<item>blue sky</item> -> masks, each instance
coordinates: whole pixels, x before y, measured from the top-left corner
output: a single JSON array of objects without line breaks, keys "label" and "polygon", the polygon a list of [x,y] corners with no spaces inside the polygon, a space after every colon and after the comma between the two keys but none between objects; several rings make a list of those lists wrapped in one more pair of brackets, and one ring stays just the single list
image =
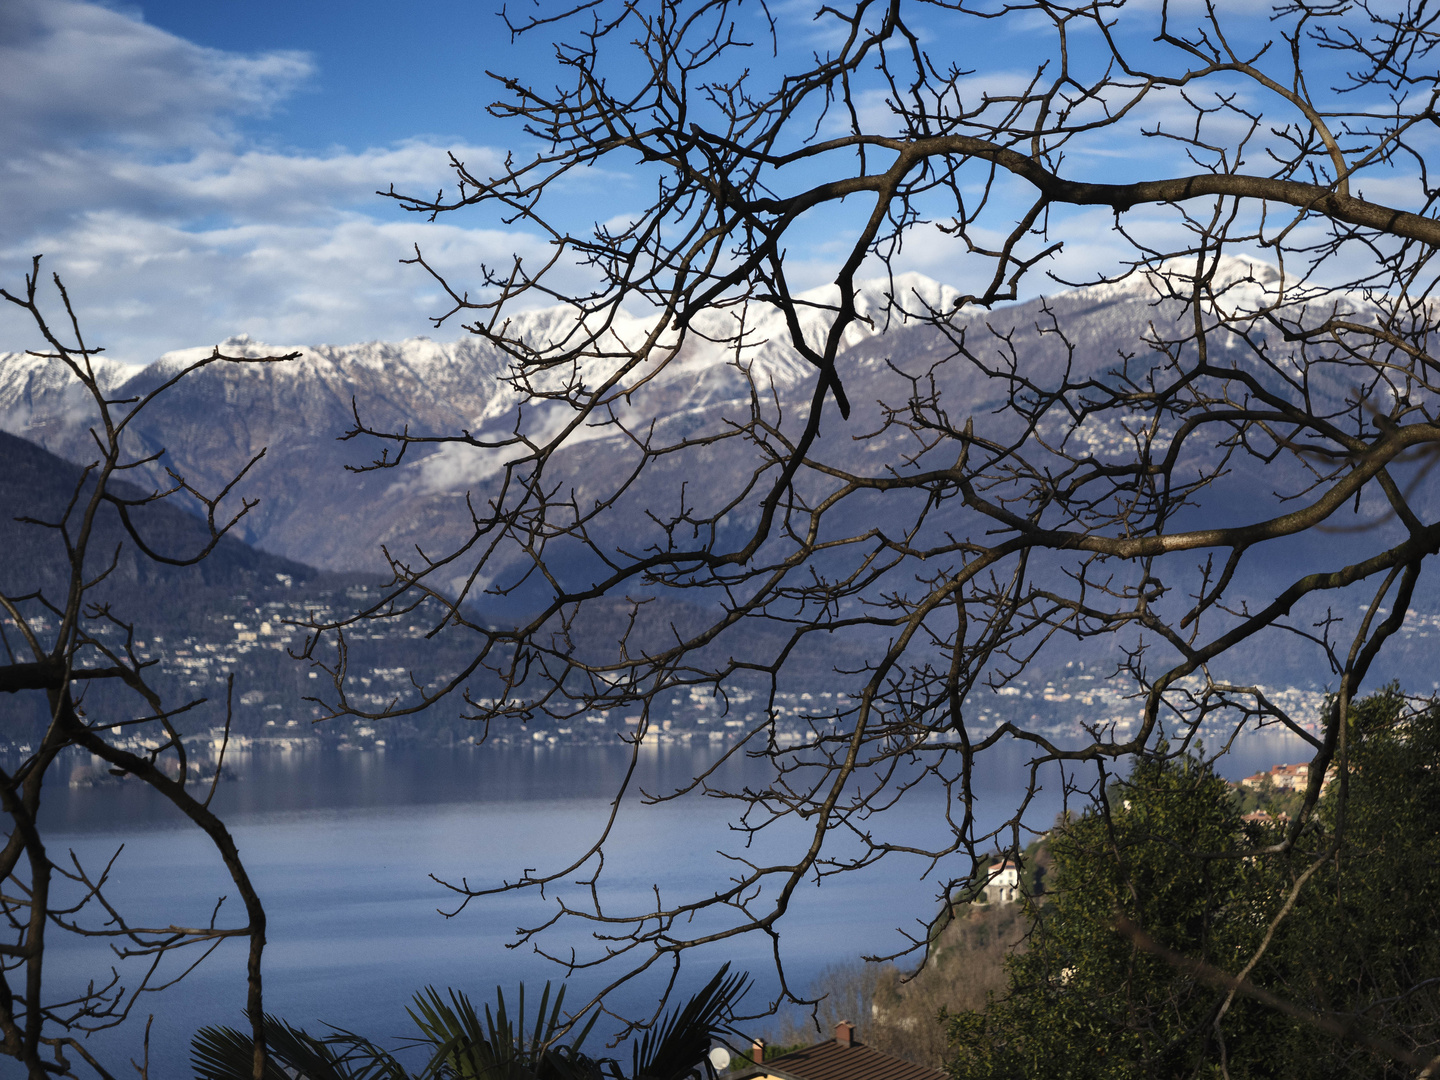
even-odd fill
[{"label": "blue sky", "polygon": [[[497,95],[485,69],[525,74],[543,70],[550,50],[543,37],[516,47],[496,14],[500,0],[436,0],[398,5],[370,0],[174,0],[108,5],[75,0],[5,0],[0,9],[0,140],[8,155],[0,173],[0,280],[14,291],[35,252],[65,277],[89,331],[116,359],[145,363],[169,349],[212,344],[241,332],[276,346],[460,334],[454,323],[434,332],[426,319],[446,306],[425,274],[397,263],[418,241],[430,259],[461,282],[482,261],[507,263],[513,253],[543,255],[541,239],[471,214],[428,225],[373,194],[393,181],[399,190],[433,191],[447,181],[446,152],[453,151],[483,172],[510,150],[525,151],[522,134],[487,117],[485,106]],[[645,181],[615,162],[604,175],[574,177],[564,203],[578,226],[647,204]],[[819,283],[842,244],[846,227],[832,216],[792,238],[791,281],[800,287]],[[779,3],[783,45],[807,53],[826,44],[804,3]],[[908,251],[906,267],[955,281],[957,245],[931,236]],[[0,309],[0,351],[36,346],[35,334],[18,314]]]},{"label": "blue sky", "polygon": [[[369,0],[174,0],[108,5],[76,0],[3,0],[0,9],[0,281],[14,291],[36,252],[67,279],[91,335],[128,362],[147,362],[168,349],[212,344],[239,332],[278,346],[460,334],[453,324],[433,332],[427,319],[446,305],[425,274],[397,262],[417,244],[462,286],[478,264],[545,252],[541,238],[471,213],[428,225],[373,194],[377,188],[434,191],[448,180],[446,153],[453,151],[483,173],[511,150],[526,153],[523,134],[488,117],[484,107],[497,95],[486,68],[523,75],[543,72],[549,49],[542,37],[517,47],[495,13],[501,0],[435,0],[398,5]],[[615,161],[605,173],[571,178],[562,204],[578,226],[633,211],[648,203],[646,180]],[[1028,50],[1046,48],[1050,35],[1006,22],[990,41],[948,39],[940,26],[929,44],[939,51],[984,57],[988,86],[1025,80]],[[791,281],[799,287],[818,284],[845,246],[848,209],[814,222],[791,238]],[[1089,153],[1072,153],[1066,168],[1076,175],[1164,171],[1159,140],[1125,143],[1110,134]],[[922,228],[908,242],[900,267],[973,289],[962,244]],[[1057,267],[1074,278],[1113,258],[1119,248],[1104,211],[1083,211]],[[827,44],[804,0],[780,0],[781,46],[803,56]],[[0,351],[36,346],[35,334],[16,314],[0,310]]]},{"label": "blue sky", "polygon": [[319,153],[337,145],[354,149],[420,138],[439,143],[505,135],[491,130],[484,107],[496,94],[485,70],[525,69],[534,66],[539,43],[512,44],[498,15],[499,0],[449,0],[398,5],[367,0],[206,0],[202,3],[168,0],[120,9],[140,12],[148,24],[199,46],[254,55],[288,49],[307,55],[314,74],[267,117],[244,124],[248,135],[265,142]]},{"label": "blue sky", "polygon": [[[492,96],[484,68],[529,61],[510,45],[491,3],[384,4],[309,0],[293,4],[222,1],[109,6],[67,0],[6,0],[0,12],[0,132],[7,158],[0,172],[0,281],[15,292],[34,252],[65,277],[91,335],[119,359],[144,363],[170,348],[213,343],[242,331],[276,344],[343,342],[424,334],[441,301],[424,275],[397,263],[418,240],[441,265],[455,270],[536,247],[533,238],[494,230],[478,219],[429,227],[373,194],[393,180],[400,189],[433,190],[446,180],[449,149],[480,165],[499,158],[483,107]],[[0,351],[37,345],[23,318],[0,311]]]}]

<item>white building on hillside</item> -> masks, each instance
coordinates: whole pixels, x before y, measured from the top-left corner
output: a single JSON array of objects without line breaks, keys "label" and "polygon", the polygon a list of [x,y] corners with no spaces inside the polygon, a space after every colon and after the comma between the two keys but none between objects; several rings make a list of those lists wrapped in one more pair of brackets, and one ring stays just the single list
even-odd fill
[{"label": "white building on hillside", "polygon": [[984,896],[984,903],[1008,904],[1019,898],[1019,867],[1013,860],[1005,859],[989,867],[989,877]]}]

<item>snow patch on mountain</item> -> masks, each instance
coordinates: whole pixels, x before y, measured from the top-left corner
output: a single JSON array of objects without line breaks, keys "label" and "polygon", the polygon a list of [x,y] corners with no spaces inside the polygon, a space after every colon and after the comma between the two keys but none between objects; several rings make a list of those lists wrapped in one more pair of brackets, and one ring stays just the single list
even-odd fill
[{"label": "snow patch on mountain", "polygon": [[[485,428],[511,416],[521,397],[508,382],[516,373],[515,361],[490,342],[472,336],[444,343],[426,337],[339,345],[275,345],[241,333],[217,345],[223,356],[251,358],[299,353],[295,362],[273,365],[204,363],[218,347],[206,346],[171,350],[143,370],[97,360],[107,392],[133,379],[136,387],[152,388],[197,364],[205,365],[186,380],[270,384],[274,392],[347,398],[360,388],[400,401],[415,394],[433,395],[449,404],[462,422]],[[614,312],[603,327],[600,353],[527,374],[537,388],[554,393],[569,384],[593,391],[612,382],[617,396],[642,387],[679,392],[670,407],[679,410],[748,397],[751,381],[759,391],[787,389],[816,378],[814,367],[794,348],[785,316],[772,306],[752,301],[748,305],[716,306],[698,314],[681,339],[673,327],[658,335],[659,316]],[[0,354],[0,426],[23,435],[40,415],[53,419],[88,409],[83,393],[64,365],[16,353]],[[953,307],[956,290],[913,272],[859,283],[854,301],[858,319],[845,328],[840,353],[895,327]],[[563,306],[514,315],[506,332],[540,354],[554,355],[578,343],[583,333],[576,308]],[[838,289],[832,284],[799,294],[798,330],[811,349],[822,350],[838,309]],[[564,424],[564,417],[545,417],[542,427],[547,433]],[[656,345],[642,360],[633,354],[649,337]]]},{"label": "snow patch on mountain", "polygon": [[1285,283],[1279,269],[1271,263],[1249,255],[1225,255],[1200,267],[1194,256],[1169,259],[1157,267],[1143,267],[1118,280],[1079,287],[1057,295],[1093,303],[1154,302],[1169,298],[1187,298],[1194,292],[1197,270],[1205,275],[1217,302],[1227,313],[1239,316],[1262,307],[1272,307],[1281,297],[1281,287],[1294,288],[1294,280]]},{"label": "snow patch on mountain", "polygon": [[[63,361],[36,356],[25,352],[0,352],[0,429],[22,437],[35,439],[31,429],[89,425],[97,418],[96,408],[92,397]],[[111,394],[137,372],[133,366],[93,356],[90,362],[98,385],[103,393]]]}]

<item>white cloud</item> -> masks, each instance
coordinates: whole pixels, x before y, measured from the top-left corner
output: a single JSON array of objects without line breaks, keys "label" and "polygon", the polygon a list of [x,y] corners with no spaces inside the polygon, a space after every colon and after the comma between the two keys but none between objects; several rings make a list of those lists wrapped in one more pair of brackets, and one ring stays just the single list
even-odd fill
[{"label": "white cloud", "polygon": [[6,236],[36,234],[100,210],[119,211],[179,225],[222,217],[229,221],[311,221],[328,216],[338,219],[356,208],[378,212],[386,209],[377,193],[393,182],[398,190],[434,190],[450,178],[446,155],[451,150],[482,172],[500,157],[486,148],[439,146],[414,140],[396,147],[319,155],[290,154],[250,148],[206,147],[178,160],[151,160],[148,156],[91,148],[44,148],[12,161],[0,180],[0,226]]},{"label": "white cloud", "polygon": [[[507,266],[513,253],[542,259],[550,250],[537,234],[499,228],[465,228],[476,217],[433,224],[397,215],[376,189],[434,191],[450,180],[447,153],[453,151],[481,175],[500,166],[501,154],[492,148],[414,140],[386,147],[301,152],[260,145],[245,136],[237,120],[265,116],[317,75],[305,54],[281,51],[242,55],[196,46],[118,10],[77,0],[0,0],[0,284],[13,289],[36,251],[71,284],[90,333],[121,359],[143,363],[170,349],[213,343],[242,331],[273,342],[310,343],[405,337],[430,331],[427,317],[447,310],[449,302],[422,269],[398,265],[418,241],[460,288],[474,287],[480,262]],[[1177,94],[1159,94],[1117,129],[1067,145],[1066,176],[1103,179],[1125,170],[1162,176],[1167,167],[1194,170],[1177,142],[1133,135],[1160,122],[1179,131],[1194,118]],[[598,167],[569,174],[550,192],[581,228],[593,217],[619,223],[648,201],[655,178],[638,166],[630,172]],[[870,205],[863,197],[810,215],[795,229],[787,269],[795,289],[828,281]],[[1068,246],[1045,267],[1069,279],[1086,280],[1129,252],[1107,211],[1072,209],[1051,217]],[[993,266],[930,227],[910,231],[895,269],[916,269],[970,291],[980,288]],[[961,80],[961,97],[1017,92],[1029,79],[1024,57],[1047,46],[1037,41],[1000,53],[1004,68]],[[778,5],[785,58],[813,46],[805,34],[826,32],[796,0]],[[1162,246],[1184,238],[1174,213],[1137,210],[1130,216],[1139,232]],[[996,196],[987,225],[1000,231],[1029,205],[1030,189],[1015,181]],[[0,351],[35,344],[33,330],[0,304]],[[1376,174],[1363,182],[1365,193],[1403,203],[1414,178]],[[881,88],[857,87],[867,124],[892,127]],[[1017,36],[1008,29],[963,44],[974,51]],[[1216,130],[1233,140],[1244,121],[1232,115],[1215,118]],[[953,209],[937,194],[920,209],[943,219]],[[1024,290],[1048,291],[1051,285],[1037,272]],[[827,162],[787,181],[812,183]],[[1263,134],[1250,156],[1263,159]]]},{"label": "white cloud", "polygon": [[[127,214],[97,211],[66,230],[37,239],[46,254],[45,270],[60,270],[92,337],[119,360],[141,364],[172,348],[213,344],[242,331],[262,340],[292,344],[337,343],[410,337],[430,332],[429,318],[451,306],[423,270],[399,264],[420,240],[429,262],[464,282],[481,263],[505,265],[515,253],[537,258],[543,254],[534,238],[500,231],[377,221],[359,214],[323,223],[251,223],[205,230],[189,230]],[[36,347],[35,335],[16,312],[0,312],[0,338],[9,347]],[[17,279],[25,250],[0,250],[0,258]],[[457,320],[439,333],[452,337],[462,334]]]},{"label": "white cloud", "polygon": [[272,51],[249,57],[197,46],[112,9],[73,0],[8,0],[0,9],[0,70],[4,70],[4,109],[0,111],[0,133],[10,153],[86,139],[165,149],[208,141],[223,133],[226,116],[265,113],[313,73],[310,57],[293,51]]},{"label": "white cloud", "polygon": [[[514,253],[543,254],[529,234],[401,221],[377,189],[434,191],[449,180],[448,151],[482,174],[499,164],[502,156],[487,148],[412,141],[389,147],[304,153],[257,146],[238,130],[236,118],[267,114],[315,74],[309,56],[283,50],[243,56],[199,47],[116,10],[73,0],[6,0],[0,7],[0,111],[0,284],[15,292],[33,253],[46,254],[45,270],[61,272],[77,301],[90,337],[103,340],[117,359],[143,363],[170,349],[217,342],[238,331],[273,341],[306,343],[406,337],[429,331],[428,317],[450,307],[423,269],[398,265],[418,241],[435,264],[454,271],[461,287],[473,285],[480,262],[507,264]],[[0,307],[0,350],[37,345],[34,332],[8,304]]]}]

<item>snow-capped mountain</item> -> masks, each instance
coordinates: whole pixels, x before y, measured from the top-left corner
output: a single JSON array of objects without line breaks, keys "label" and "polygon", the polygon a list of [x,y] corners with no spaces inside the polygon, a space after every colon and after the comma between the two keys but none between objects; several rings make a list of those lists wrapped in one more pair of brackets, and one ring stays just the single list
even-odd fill
[{"label": "snow-capped mountain", "polygon": [[[224,355],[252,357],[298,352],[299,359],[285,364],[212,364],[190,374],[149,407],[135,428],[146,450],[166,449],[170,465],[200,487],[217,488],[263,449],[267,454],[247,478],[245,493],[262,501],[246,522],[245,539],[269,550],[331,569],[378,567],[378,544],[430,533],[448,502],[504,464],[505,451],[484,455],[468,447],[447,448],[427,456],[412,453],[399,471],[356,476],[343,468],[368,462],[376,447],[335,441],[360,417],[372,429],[435,435],[468,430],[481,439],[502,440],[515,430],[516,392],[507,380],[512,362],[489,343],[470,337],[447,343],[419,337],[397,342],[291,347],[258,342],[242,335],[219,344]],[[749,384],[738,362],[762,392],[786,392],[814,378],[813,370],[792,348],[780,315],[752,310],[711,310],[695,320],[678,355],[662,341],[655,363],[626,374],[617,389],[643,386],[643,402],[617,400],[617,418],[637,417],[642,409],[668,418],[705,417],[748,396]],[[64,366],[19,352],[0,354],[0,427],[75,461],[88,460],[93,405]],[[115,398],[135,398],[212,354],[210,347],[170,352],[142,370],[97,359],[96,370],[102,386]],[[861,318],[845,332],[845,352],[904,326],[906,319],[888,312],[889,283],[871,282],[855,298]],[[510,331],[535,346],[560,342],[575,330],[575,312],[558,308],[519,314]],[[914,274],[893,282],[898,304],[913,311],[953,303],[954,291]],[[804,334],[817,346],[829,328],[834,289],[805,294]],[[524,429],[533,439],[555,431],[574,415],[562,402],[527,409]],[[553,387],[568,378],[596,387],[615,370],[594,359],[581,367],[552,370],[535,378]],[[620,350],[653,332],[656,319],[620,313],[607,328]],[[577,431],[574,442],[616,437],[613,426]]]},{"label": "snow-capped mountain", "polygon": [[[217,490],[263,450],[237,494],[262,500],[244,522],[243,539],[269,551],[327,569],[377,569],[381,549],[443,551],[466,535],[471,521],[463,499],[483,500],[516,450],[516,433],[541,442],[575,419],[565,401],[533,402],[520,411],[508,357],[473,336],[446,343],[419,337],[403,341],[298,348],[299,359],[285,364],[212,364],[193,372],[156,401],[135,424],[136,450],[168,452],[165,462],[201,489]],[[956,331],[965,331],[971,350],[1000,361],[1016,347],[1031,378],[1111,368],[1122,350],[1134,352],[1156,317],[1156,298],[1165,291],[1164,274],[1071,291],[992,312],[965,314],[947,335],[902,313],[953,308],[955,291],[916,274],[862,284],[855,301],[862,317],[846,330],[838,369],[855,410],[849,422],[825,420],[825,452],[833,459],[866,468],[886,468],[912,449],[903,430],[882,431],[880,400],[902,405],[916,385],[899,372],[919,377],[933,370],[951,415],[984,415],[1003,400],[1005,386],[966,362],[951,362]],[[695,319],[678,354],[663,337],[647,362],[617,379],[610,411],[574,432],[554,475],[582,499],[604,495],[634,463],[636,442],[654,418],[660,438],[715,432],[750,413],[752,384],[763,409],[782,407],[782,424],[805,415],[816,373],[794,349],[780,314],[753,306],[710,310]],[[77,462],[89,460],[91,407],[68,372],[56,362],[0,353],[0,427]],[[378,455],[374,440],[338,441],[358,415],[368,428],[430,436],[468,431],[477,444],[411,451],[398,469],[361,474],[345,471]],[[140,371],[109,363],[98,368],[104,386],[117,400],[141,395],[212,352],[208,347],[171,352]],[[755,460],[724,446],[707,459],[706,484],[655,468],[656,483],[690,483],[689,491],[729,491],[755,468]],[[515,315],[510,331],[536,347],[562,342],[576,329],[575,311],[561,308]],[[591,360],[534,375],[535,383],[552,390],[567,382],[596,388],[616,375],[618,360]],[[1238,258],[1220,268],[1235,297],[1273,287],[1274,269]],[[804,294],[803,334],[818,346],[833,320],[834,290]],[[655,317],[620,312],[606,328],[620,354],[655,331]],[[220,344],[225,355],[256,357],[293,351],[238,336]],[[1097,428],[1082,434],[1098,454],[1125,433]],[[1064,326],[1066,337],[1041,331],[1050,323]],[[167,482],[157,465],[152,482]]]},{"label": "snow-capped mountain", "polygon": [[[254,357],[299,351],[299,359],[285,364],[215,363],[190,373],[134,422],[134,454],[166,452],[148,482],[169,487],[165,464],[203,490],[216,491],[264,451],[230,499],[259,498],[237,537],[277,555],[329,570],[382,570],[382,550],[411,563],[450,552],[473,537],[472,513],[499,497],[506,463],[550,436],[576,419],[565,400],[533,400],[520,409],[509,358],[478,338],[284,348],[237,336],[220,345],[225,355]],[[775,311],[718,309],[697,317],[678,352],[662,338],[646,362],[617,375],[618,358],[656,329],[654,317],[622,312],[610,321],[615,354],[529,375],[541,389],[610,386],[610,407],[570,433],[565,449],[546,465],[552,524],[626,491],[589,534],[593,541],[633,553],[670,541],[646,511],[728,511],[717,527],[747,530],[756,511],[746,485],[765,483],[774,459],[749,441],[722,438],[758,408],[768,424],[790,432],[808,415],[816,373],[790,345],[789,332]],[[847,471],[880,476],[913,466],[916,454],[938,468],[953,462],[953,445],[927,451],[904,424],[887,425],[885,405],[904,409],[912,397],[957,428],[970,416],[994,437],[1016,421],[1004,411],[1011,367],[1035,385],[1101,377],[1135,357],[1128,378],[1142,380],[1156,358],[1145,341],[1185,333],[1183,305],[1165,299],[1191,269],[1180,265],[1115,284],[1075,289],[989,312],[967,308],[944,329],[894,312],[952,309],[956,292],[916,275],[889,283],[866,282],[856,299],[862,318],[846,332],[836,367],[854,410],[847,422],[827,400],[815,454]],[[92,460],[92,407],[63,366],[20,354],[0,354],[0,427],[78,463]],[[1274,574],[1290,576],[1294,565],[1338,566],[1376,538],[1369,534],[1322,535],[1310,532],[1248,558],[1238,595],[1268,596]],[[1258,501],[1280,504],[1284,465],[1236,455],[1204,498],[1203,520],[1211,525],[1254,519]],[[1045,420],[1037,434],[1099,459],[1132,452],[1134,437],[1117,414],[1106,414],[1079,425]],[[1215,274],[1220,302],[1241,315],[1273,301],[1280,279],[1266,264],[1237,259],[1224,262]],[[114,400],[140,396],[213,351],[199,348],[169,353],[142,370],[99,363],[98,376]],[[363,437],[341,442],[358,415],[369,429],[428,436],[469,432],[469,443],[417,446],[393,469],[347,472],[378,457],[382,444]],[[575,311],[556,309],[515,315],[510,330],[534,347],[554,345],[575,329]],[[849,498],[832,526],[862,532],[888,523],[889,505]],[[816,345],[829,330],[834,293],[809,293],[801,330]],[[531,564],[516,546],[491,559],[480,588],[517,577]],[[1340,364],[1339,375],[1311,372],[1306,392],[1341,403],[1354,389]],[[658,457],[627,487],[646,441],[688,444],[683,455]],[[1239,338],[1211,336],[1212,355],[1245,355]],[[583,559],[559,565],[585,585],[596,568]],[[830,481],[817,474],[802,478],[802,495],[812,498]],[[1196,446],[1180,472],[1214,463]],[[518,595],[485,603],[522,609],[531,601]],[[458,587],[471,566],[457,563],[445,587]],[[1289,661],[1279,653],[1256,660],[1280,672]],[[1416,608],[1440,610],[1431,589]],[[565,559],[563,540],[546,555]]]}]

